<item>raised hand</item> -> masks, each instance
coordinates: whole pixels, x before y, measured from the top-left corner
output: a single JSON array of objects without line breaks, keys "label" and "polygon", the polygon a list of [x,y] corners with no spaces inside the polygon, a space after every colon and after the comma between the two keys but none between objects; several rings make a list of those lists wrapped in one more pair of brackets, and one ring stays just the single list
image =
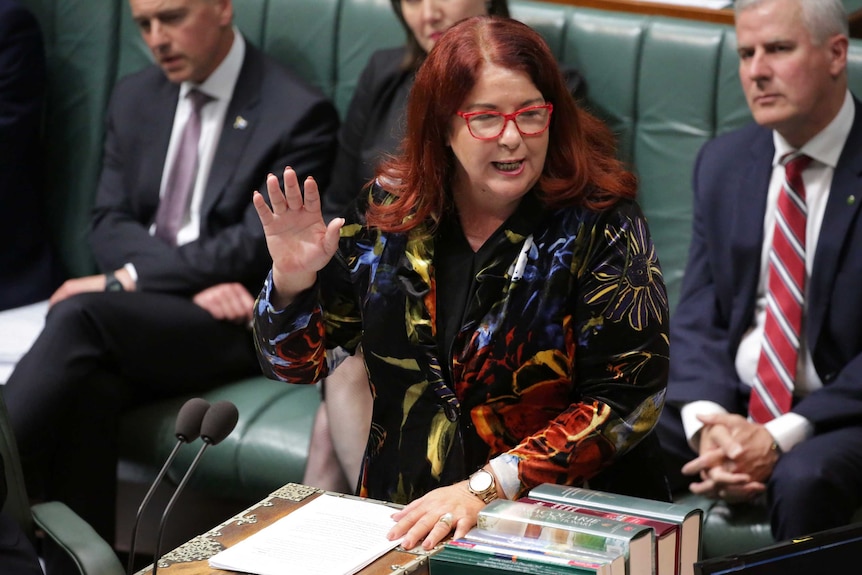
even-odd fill
[{"label": "raised hand", "polygon": [[263,226],[269,252],[273,262],[273,293],[270,300],[277,307],[283,307],[292,301],[297,294],[313,286],[317,272],[327,264],[337,249],[340,229],[344,222],[343,218],[336,218],[327,226],[322,217],[320,197],[316,182],[310,176],[305,180],[304,199],[295,171],[287,166],[284,171],[284,193],[280,188],[278,179],[270,173],[266,181],[271,207],[259,192],[254,193],[253,202]]}]

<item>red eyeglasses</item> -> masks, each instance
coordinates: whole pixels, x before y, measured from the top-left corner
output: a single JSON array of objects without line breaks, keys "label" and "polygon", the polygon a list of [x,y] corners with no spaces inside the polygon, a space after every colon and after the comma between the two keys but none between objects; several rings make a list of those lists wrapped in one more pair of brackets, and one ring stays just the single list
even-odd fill
[{"label": "red eyeglasses", "polygon": [[456,112],[461,117],[466,121],[469,132],[475,138],[481,140],[491,140],[499,138],[503,133],[507,124],[510,120],[514,122],[520,134],[524,136],[533,136],[541,134],[548,129],[553,108],[551,103],[540,105],[529,106],[508,114],[495,111]]}]

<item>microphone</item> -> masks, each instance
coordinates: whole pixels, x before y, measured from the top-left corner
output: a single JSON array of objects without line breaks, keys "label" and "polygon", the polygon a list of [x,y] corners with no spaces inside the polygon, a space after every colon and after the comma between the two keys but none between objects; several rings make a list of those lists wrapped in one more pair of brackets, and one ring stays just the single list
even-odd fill
[{"label": "microphone", "polygon": [[226,438],[235,428],[239,416],[237,408],[234,404],[228,401],[219,401],[212,404],[204,416],[201,425],[200,434],[203,444],[184,475],[164,510],[159,527],[156,542],[153,564],[152,575],[157,575],[158,564],[161,556],[160,550],[162,538],[166,520],[179,495],[184,488],[194,470],[198,464],[203,453],[209,445],[216,445]]},{"label": "microphone", "polygon": [[127,575],[132,575],[135,556],[136,539],[137,531],[143,510],[149,503],[157,487],[161,482],[183,443],[191,443],[199,437],[204,417],[210,407],[210,403],[202,398],[191,398],[179,410],[175,425],[175,434],[177,442],[145,496],[140,505],[132,529],[129,556],[127,570]]}]

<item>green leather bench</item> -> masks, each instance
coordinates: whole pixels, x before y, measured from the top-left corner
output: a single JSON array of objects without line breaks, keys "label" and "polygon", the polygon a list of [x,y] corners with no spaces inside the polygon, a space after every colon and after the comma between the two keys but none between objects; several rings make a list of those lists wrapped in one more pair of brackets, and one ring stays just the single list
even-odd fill
[{"label": "green leather bench", "polygon": [[[732,26],[573,7],[562,4],[512,0],[513,15],[540,30],[561,62],[579,68],[588,83],[587,105],[607,122],[619,136],[619,153],[640,176],[640,199],[651,225],[673,305],[678,295],[690,234],[691,207],[690,172],[698,147],[714,136],[751,120],[739,84]],[[96,271],[85,240],[100,163],[104,116],[111,89],[116,79],[149,63],[149,56],[130,18],[126,0],[23,0],[39,17],[45,34],[50,74],[45,140],[47,151],[45,177],[56,244],[70,275],[84,275]],[[403,43],[403,32],[391,12],[389,0],[234,0],[236,22],[248,39],[289,65],[331,97],[343,115],[366,59],[375,49]],[[301,482],[318,394],[315,386],[292,386],[260,377],[234,383],[204,394],[210,400],[228,399],[237,404],[241,416],[235,432],[202,460],[188,486],[194,490],[253,503],[286,482]],[[174,418],[185,397],[137,409],[125,418],[120,434],[124,466],[140,482],[147,483],[172,449]],[[746,515],[706,501],[698,501],[707,510],[704,555],[709,556],[759,547],[772,542],[763,515]],[[862,41],[851,42],[851,85],[862,95]],[[174,469],[185,470],[198,449],[186,448]]]}]

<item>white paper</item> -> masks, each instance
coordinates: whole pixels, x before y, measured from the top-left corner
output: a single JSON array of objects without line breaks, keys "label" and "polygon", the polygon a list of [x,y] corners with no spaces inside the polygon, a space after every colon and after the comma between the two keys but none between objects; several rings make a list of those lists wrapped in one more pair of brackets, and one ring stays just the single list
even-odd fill
[{"label": "white paper", "polygon": [[396,523],[390,518],[396,509],[380,503],[323,494],[272,524],[209,559],[209,567],[261,575],[350,575],[357,572],[399,544],[401,540],[389,541],[385,536]]},{"label": "white paper", "polygon": [[0,312],[0,383],[4,385],[19,359],[27,352],[42,330],[48,309],[48,300]]}]

